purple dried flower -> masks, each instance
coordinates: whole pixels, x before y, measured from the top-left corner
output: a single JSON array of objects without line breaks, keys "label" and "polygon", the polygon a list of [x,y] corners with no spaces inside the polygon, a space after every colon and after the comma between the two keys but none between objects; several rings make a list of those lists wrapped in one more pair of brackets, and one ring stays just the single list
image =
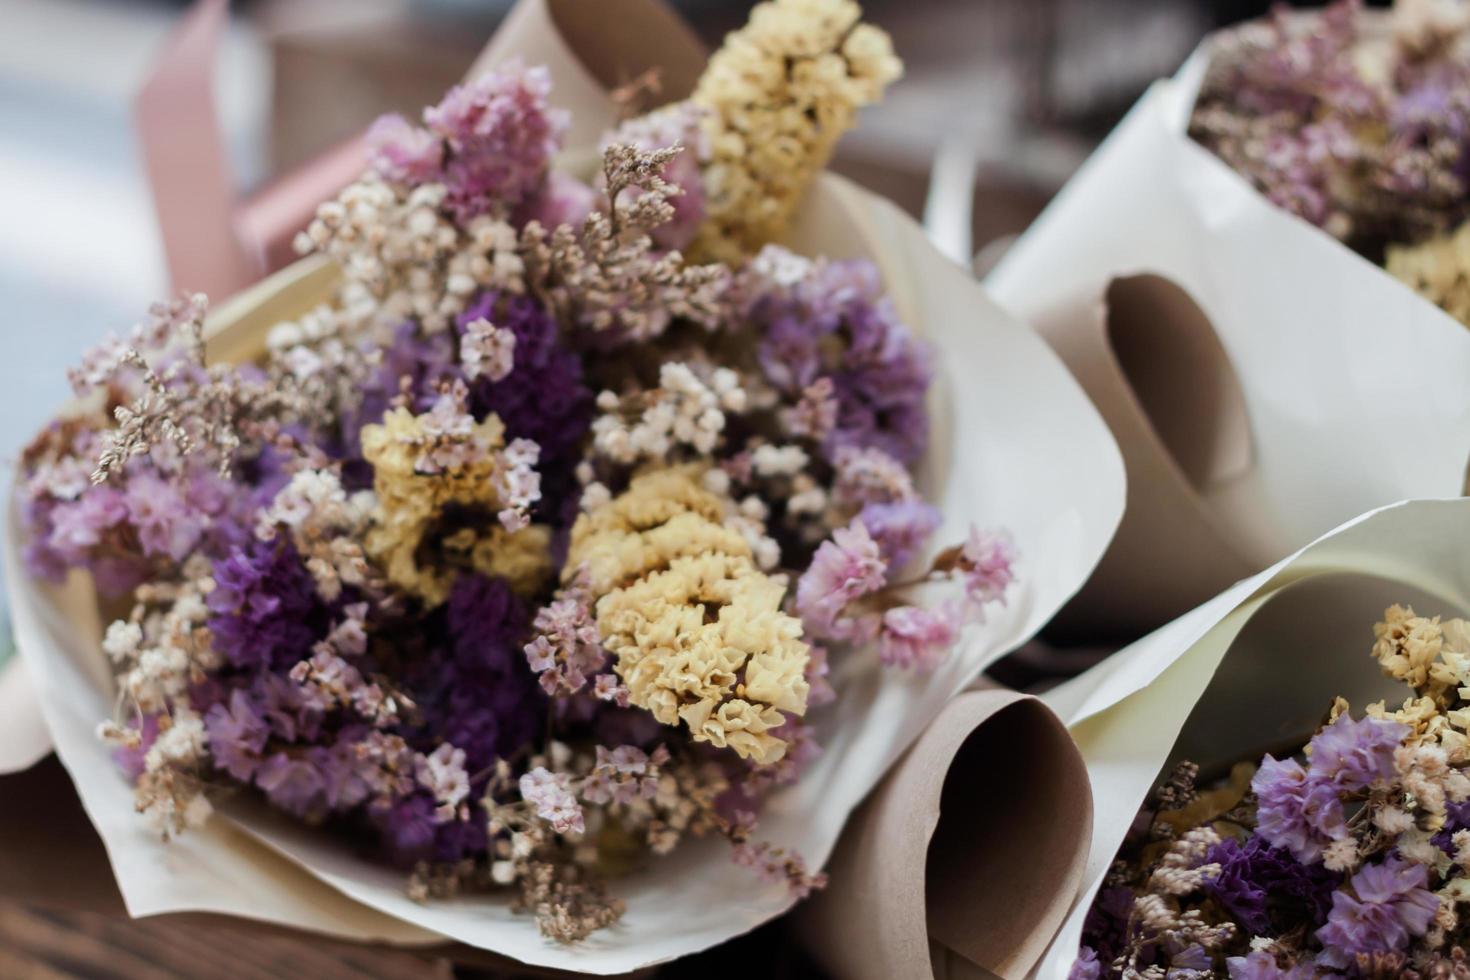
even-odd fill
[{"label": "purple dried flower", "polygon": [[206,599],[211,615],[208,621],[217,650],[235,666],[251,668],[288,667],[308,656],[312,645],[325,634],[326,609],[316,593],[314,582],[289,540],[283,538],[269,542],[253,542],[246,550],[234,549],[227,557],[213,564],[214,588]]},{"label": "purple dried flower", "polygon": [[465,751],[470,772],[490,767],[496,758],[509,756],[540,731],[546,704],[524,664],[521,649],[528,631],[528,614],[524,604],[503,580],[476,575],[463,575],[456,581],[445,609],[448,649],[412,666],[409,685],[429,725],[424,752],[445,741]]},{"label": "purple dried flower", "polygon": [[45,539],[46,546],[66,565],[83,565],[87,560],[89,550],[99,544],[109,531],[128,519],[129,508],[122,491],[106,484],[87,489],[76,501],[59,503],[50,509],[49,518],[50,530]]},{"label": "purple dried flower", "polygon": [[552,169],[538,192],[524,203],[514,218],[514,224],[521,227],[534,220],[549,230],[565,224],[579,230],[584,221],[597,205],[598,195],[590,186],[563,171]]},{"label": "purple dried flower", "polygon": [[1318,973],[1310,964],[1294,964],[1284,969],[1279,966],[1274,956],[1264,951],[1254,951],[1245,956],[1227,957],[1226,964],[1230,980],[1314,980]]},{"label": "purple dried flower", "polygon": [[933,375],[930,351],[896,317],[890,301],[883,295],[876,267],[864,260],[808,262],[771,245],[749,264],[736,286],[745,316],[762,335],[756,353],[767,380],[795,403],[819,377],[830,377],[837,409],[835,423],[822,444],[829,461],[844,447],[879,448],[906,464],[916,461],[926,447],[929,421],[924,401]]},{"label": "purple dried flower", "polygon": [[904,568],[909,562],[928,542],[942,520],[940,512],[932,505],[920,499],[916,498],[885,503],[867,503],[857,516],[878,545],[890,569],[897,570]]},{"label": "purple dried flower", "polygon": [[1294,760],[1279,761],[1267,754],[1251,782],[1258,799],[1257,833],[1272,845],[1286,848],[1297,860],[1308,864],[1317,862],[1328,843],[1345,838],[1348,832],[1337,788],[1329,782],[1313,778]]},{"label": "purple dried flower", "polygon": [[1242,842],[1230,837],[1210,848],[1204,859],[1204,864],[1219,864],[1220,873],[1206,882],[1205,889],[1235,921],[1251,934],[1264,935],[1304,921],[1314,928],[1324,922],[1331,903],[1331,895],[1341,879],[1320,864],[1302,864],[1283,848],[1272,847],[1260,837],[1252,836]]},{"label": "purple dried flower", "polygon": [[1088,946],[1082,946],[1079,950],[1077,958],[1069,970],[1066,980],[1101,980],[1103,964],[1099,962],[1096,952]]},{"label": "purple dried flower", "polygon": [[1397,859],[1390,859],[1380,864],[1364,866],[1350,881],[1351,891],[1339,890],[1333,894],[1333,906],[1327,921],[1315,934],[1323,947],[1320,962],[1339,969],[1349,966],[1357,955],[1404,950],[1411,938],[1423,935],[1432,923],[1438,908],[1438,898],[1426,888],[1429,873],[1423,865],[1410,864]]},{"label": "purple dried flower", "polygon": [[210,754],[216,766],[223,769],[240,782],[250,783],[261,763],[261,754],[270,735],[270,727],[246,690],[236,689],[231,694],[227,703],[217,703],[211,706],[203,718],[208,733]]},{"label": "purple dried flower", "polygon": [[1408,727],[1398,722],[1367,717],[1354,721],[1348,714],[1343,714],[1321,730],[1310,740],[1308,773],[1313,778],[1332,782],[1342,790],[1351,791],[1392,782],[1397,776],[1394,761],[1394,752],[1409,733]]},{"label": "purple dried flower", "polygon": [[524,800],[533,806],[537,815],[548,822],[554,831],[561,834],[572,833],[582,833],[585,828],[583,811],[570,789],[568,776],[564,773],[553,773],[542,767],[537,767],[522,775],[519,782],[519,789]]},{"label": "purple dried flower", "polygon": [[461,332],[476,320],[483,319],[515,335],[514,365],[510,374],[497,382],[481,376],[470,387],[470,406],[477,419],[494,412],[505,425],[507,438],[528,438],[541,446],[543,469],[566,470],[574,464],[592,417],[593,396],[583,382],[582,362],[575,352],[561,346],[556,322],[533,297],[490,291],[477,298],[456,321]]},{"label": "purple dried flower", "polygon": [[387,180],[412,185],[420,185],[438,180],[442,169],[444,149],[442,141],[436,134],[414,126],[397,113],[379,117],[368,130],[368,140],[372,150],[372,162],[375,169]]},{"label": "purple dried flower", "polygon": [[129,521],[135,529],[144,554],[165,556],[175,561],[184,558],[199,540],[206,523],[202,514],[192,508],[176,486],[148,469],[130,473],[125,492]]},{"label": "purple dried flower", "polygon": [[1017,559],[1017,552],[1009,533],[1003,530],[982,530],[972,525],[969,536],[962,548],[961,563],[967,598],[975,605],[982,605],[995,601],[1003,601],[1007,589],[1014,580],[1014,565]]},{"label": "purple dried flower", "polygon": [[328,814],[324,780],[317,766],[303,755],[281,751],[269,755],[256,769],[255,782],[274,806],[302,820],[316,823]]}]

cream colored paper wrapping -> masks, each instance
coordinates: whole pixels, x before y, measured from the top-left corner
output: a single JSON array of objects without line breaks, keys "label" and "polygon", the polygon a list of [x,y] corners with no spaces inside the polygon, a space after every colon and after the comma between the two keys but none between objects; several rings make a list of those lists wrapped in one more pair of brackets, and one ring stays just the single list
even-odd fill
[{"label": "cream colored paper wrapping", "polygon": [[[1058,359],[1036,335],[996,307],[974,281],[931,249],[919,228],[896,208],[837,177],[820,179],[795,220],[789,245],[808,254],[874,259],[903,319],[938,346],[940,375],[932,399],[932,446],[921,468],[920,483],[945,516],[935,542],[959,541],[972,523],[1010,528],[1022,555],[1008,605],[966,633],[951,659],[929,676],[880,671],[870,651],[842,668],[838,702],[812,715],[824,753],[799,782],[772,798],[762,814],[761,836],[824,866],[851,811],[948,702],[993,661],[1032,635],[1086,579],[1118,523],[1123,501],[1122,463],[1106,427]],[[613,885],[629,908],[621,922],[572,947],[541,938],[529,918],[511,913],[505,899],[477,897],[419,905],[406,899],[402,874],[366,863],[324,835],[255,808],[240,806],[202,832],[162,845],[133,813],[129,789],[93,732],[112,707],[88,597],[48,590],[24,579],[18,564],[18,528],[7,559],[19,644],[57,748],[106,847],[128,910],[134,915],[208,910],[347,937],[405,943],[453,940],[533,964],[601,974],[618,973],[685,955],[747,931],[790,907],[787,890],[731,863],[727,847],[718,841],[694,842]],[[265,326],[318,300],[331,282],[331,268],[309,261],[289,268],[221,309],[211,321],[211,351],[217,356],[246,356],[258,346]]]},{"label": "cream colored paper wrapping", "polygon": [[1013,691],[972,690],[949,702],[848,825],[831,863],[829,888],[797,914],[802,940],[833,975],[847,980],[941,979],[1020,977],[1038,960],[1074,899],[1087,858],[1092,812],[1086,769],[1063,725],[1041,702]]},{"label": "cream colored paper wrapping", "polygon": [[26,769],[51,752],[51,740],[40,712],[24,662],[18,657],[13,657],[0,666],[0,726],[0,776]]},{"label": "cream colored paper wrapping", "polygon": [[1095,812],[1091,844],[1081,895],[1034,975],[1041,980],[1063,980],[1076,953],[1085,914],[1140,805],[1168,766],[1185,757],[1209,768],[1260,755],[1311,734],[1334,696],[1346,696],[1358,711],[1371,700],[1403,697],[1403,685],[1383,678],[1372,656],[1373,626],[1392,602],[1410,603],[1423,614],[1465,615],[1470,609],[1470,499],[1407,502],[1388,506],[1349,522],[1263,572],[1236,585],[1042,698],[1068,725],[1090,772]]},{"label": "cream colored paper wrapping", "polygon": [[1174,79],[1157,82],[986,280],[998,302],[1045,333],[1110,423],[1129,472],[1129,513],[1093,581],[1057,624],[1074,639],[1153,629],[1355,515],[1397,500],[1442,496],[1462,491],[1470,440],[1470,332],[1419,295],[1313,226],[1273,206],[1228,166],[1186,136],[1188,118],[1205,63],[1205,46]]}]

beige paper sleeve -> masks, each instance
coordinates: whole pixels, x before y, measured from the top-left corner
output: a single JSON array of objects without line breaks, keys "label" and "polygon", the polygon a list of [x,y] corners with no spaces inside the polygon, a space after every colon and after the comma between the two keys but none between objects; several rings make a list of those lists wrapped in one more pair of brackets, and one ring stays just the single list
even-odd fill
[{"label": "beige paper sleeve", "polygon": [[797,913],[801,938],[830,971],[846,980],[896,980],[900,978],[1022,977],[1043,953],[1075,897],[1086,860],[1093,804],[1085,766],[1060,721],[1040,702],[1017,692],[975,689],[950,702],[853,818],[829,866],[830,886]]},{"label": "beige paper sleeve", "polygon": [[1250,429],[1242,393],[1227,355],[1204,313],[1182,289],[1159,275],[1135,275],[1065,293],[1032,322],[1073,373],[1107,423],[1123,455],[1127,477],[1127,505],[1117,533],[1090,580],[1050,626],[1053,638],[1091,643],[1131,639],[1176,618],[1280,556],[1256,552],[1241,532],[1228,528],[1206,499],[1253,466]]}]

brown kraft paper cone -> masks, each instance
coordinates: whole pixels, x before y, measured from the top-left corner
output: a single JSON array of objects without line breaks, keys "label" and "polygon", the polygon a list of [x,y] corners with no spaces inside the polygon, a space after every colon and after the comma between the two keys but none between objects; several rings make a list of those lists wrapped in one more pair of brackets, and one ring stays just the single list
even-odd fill
[{"label": "brown kraft paper cone", "polygon": [[1237,529],[1227,527],[1210,506],[1207,495],[1228,485],[1253,466],[1250,426],[1241,389],[1225,351],[1204,313],[1182,289],[1161,276],[1145,274],[1119,278],[1065,295],[1032,323],[1073,373],[1107,423],[1123,455],[1127,477],[1127,505],[1118,531],[1091,578],[1048,628],[1047,636],[1059,642],[1128,641],[1169,622],[1280,556],[1254,553]]},{"label": "brown kraft paper cone", "polygon": [[1061,722],[1035,698],[1005,690],[970,690],[950,702],[850,821],[829,867],[829,886],[796,912],[799,934],[816,957],[841,980],[953,980],[989,977],[1022,978],[1044,951],[1075,898],[1085,864],[1091,831],[1092,799],[1085,765]]}]

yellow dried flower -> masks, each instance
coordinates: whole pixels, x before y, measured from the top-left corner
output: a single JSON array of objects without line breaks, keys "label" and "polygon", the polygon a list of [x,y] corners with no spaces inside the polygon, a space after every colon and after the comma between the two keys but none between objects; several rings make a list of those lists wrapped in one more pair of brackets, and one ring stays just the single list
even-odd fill
[{"label": "yellow dried flower", "polygon": [[705,169],[706,217],[689,252],[698,259],[734,262],[780,236],[807,186],[829,161],[839,138],[853,123],[857,108],[878,101],[887,85],[901,75],[902,67],[884,30],[858,22],[862,12],[854,0],[768,0],[755,6],[746,27],[730,34],[711,59],[690,101],[702,108],[712,158]]},{"label": "yellow dried flower", "polygon": [[1384,620],[1374,626],[1376,642],[1372,651],[1385,673],[1437,700],[1450,688],[1456,686],[1455,672],[1439,658],[1444,639],[1438,616],[1432,619],[1416,616],[1411,608],[1395,605],[1386,610]]},{"label": "yellow dried flower", "polygon": [[[496,450],[503,445],[503,425],[494,414],[469,428],[464,437],[474,448],[425,471],[424,446],[434,438],[425,424],[430,415],[416,416],[402,407],[386,413],[382,423],[363,426],[360,435],[364,458],[373,465],[377,506],[365,542],[368,553],[381,564],[389,581],[434,606],[447,600],[458,567],[469,567],[484,574],[504,577],[517,592],[533,592],[551,573],[549,530],[533,524],[513,532],[502,527],[494,517],[502,504],[496,488]],[[449,504],[484,511],[485,520],[443,536],[438,545],[445,563],[423,563],[424,548]]]},{"label": "yellow dried flower", "polygon": [[583,569],[595,597],[598,629],[634,702],[664,724],[686,723],[694,739],[730,749],[761,764],[776,762],[785,754],[787,743],[772,731],[806,710],[808,685],[804,675],[809,653],[798,620],[780,611],[786,587],[757,569],[744,535],[721,524],[725,501],[700,485],[701,467],[683,466],[642,473],[617,498],[579,519],[573,527],[567,565],[569,575]]},{"label": "yellow dried flower", "polygon": [[1385,264],[1387,271],[1423,295],[1462,323],[1470,325],[1470,221],[1451,233],[1435,237],[1416,245],[1389,245],[1386,251]]}]

